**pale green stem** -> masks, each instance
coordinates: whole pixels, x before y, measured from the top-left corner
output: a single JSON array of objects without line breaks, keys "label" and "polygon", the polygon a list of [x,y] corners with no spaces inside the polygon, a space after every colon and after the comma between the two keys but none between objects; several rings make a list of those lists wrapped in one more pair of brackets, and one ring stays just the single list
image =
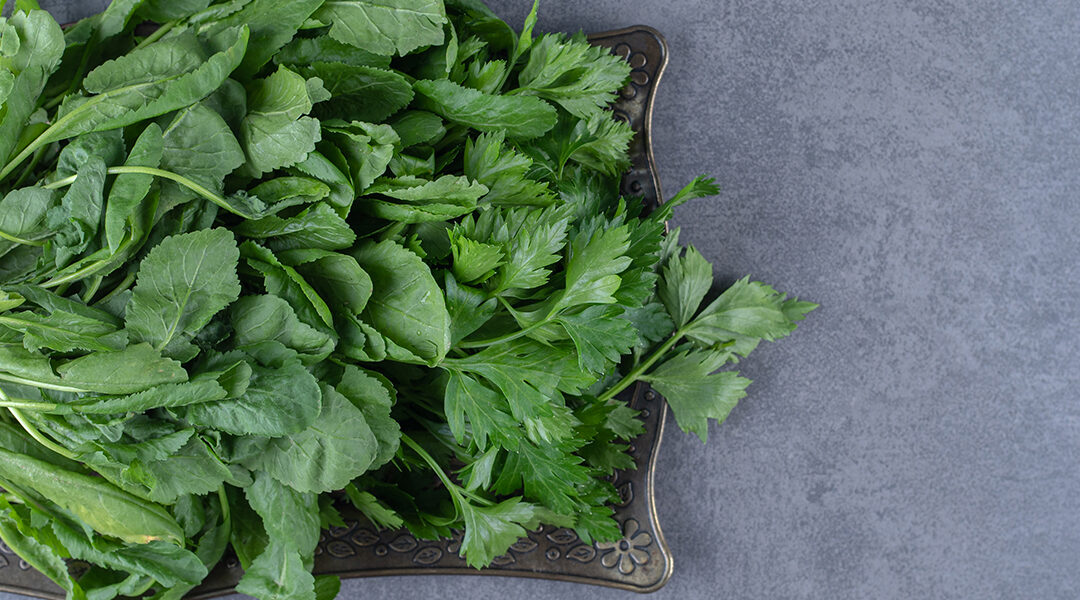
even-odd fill
[{"label": "pale green stem", "polygon": [[69,459],[75,460],[77,457],[74,453],[45,437],[35,426],[25,419],[25,417],[18,409],[9,407],[8,409],[28,434],[43,446],[56,453]]},{"label": "pale green stem", "polygon": [[0,230],[0,238],[22,245],[35,246],[44,246],[46,242],[38,240],[30,240],[13,235]]},{"label": "pale green stem", "polygon": [[91,279],[89,284],[82,297],[84,303],[89,304],[91,300],[97,293],[103,280],[103,276],[98,275]]},{"label": "pale green stem", "polygon": [[113,297],[129,288],[134,281],[136,277],[135,271],[130,271],[121,282],[108,293],[96,302],[95,304],[100,304],[107,301]]},{"label": "pale green stem", "polygon": [[[151,167],[131,166],[117,166],[107,168],[107,173],[112,175],[121,174],[141,174],[159,177],[173,181],[185,187],[234,214],[244,217],[244,215],[235,211],[224,198],[200,184],[173,172]],[[71,185],[77,178],[76,174],[45,185],[44,189],[55,189]]]},{"label": "pale green stem", "polygon": [[458,487],[452,482],[432,456],[421,446],[410,437],[402,433],[401,441],[419,455],[435,473],[442,482],[450,494],[453,502],[455,506],[456,516],[454,520],[462,516],[462,505],[464,501],[458,491]]},{"label": "pale green stem", "polygon": [[137,44],[133,50],[133,51],[138,50],[148,45],[153,43],[161,38],[175,27],[180,22],[175,20],[164,24]]},{"label": "pale green stem", "polygon": [[684,330],[678,330],[662,345],[647,358],[633,369],[617,383],[614,386],[598,396],[597,400],[601,402],[609,400],[634,383],[643,375],[661,358],[684,336]]},{"label": "pale green stem", "polygon": [[0,380],[12,382],[13,383],[26,385],[39,388],[48,389],[65,392],[82,393],[88,392],[89,390],[56,384],[35,381],[12,375],[5,373],[0,373]]}]

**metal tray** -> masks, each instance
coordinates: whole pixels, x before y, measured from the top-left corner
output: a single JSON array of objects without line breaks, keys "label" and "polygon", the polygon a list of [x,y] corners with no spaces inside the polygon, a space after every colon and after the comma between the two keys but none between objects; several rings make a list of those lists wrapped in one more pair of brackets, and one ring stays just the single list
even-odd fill
[{"label": "metal tray", "polygon": [[[625,536],[618,542],[584,544],[572,530],[543,526],[515,543],[507,554],[496,558],[492,566],[479,570],[467,567],[458,554],[462,536],[432,541],[415,539],[407,530],[377,531],[354,511],[341,507],[349,526],[325,531],[317,548],[314,571],[319,574],[335,574],[347,578],[390,575],[461,574],[528,577],[593,584],[647,593],[662,587],[672,575],[673,562],[658,521],[653,497],[654,469],[666,418],[666,401],[643,383],[624,391],[619,397],[641,412],[646,432],[632,442],[630,450],[638,469],[616,472],[612,480],[621,497],[614,514]],[[622,179],[626,196],[641,196],[651,209],[663,200],[653,160],[650,136],[651,112],[655,90],[667,62],[668,52],[663,36],[648,26],[635,26],[588,36],[593,44],[610,48],[632,64],[631,82],[622,90],[613,108],[616,117],[627,121],[636,133],[631,146],[631,168]],[[0,590],[49,599],[63,599],[63,591],[0,543]],[[189,598],[204,599],[232,593],[243,572],[234,558],[226,557]]]}]

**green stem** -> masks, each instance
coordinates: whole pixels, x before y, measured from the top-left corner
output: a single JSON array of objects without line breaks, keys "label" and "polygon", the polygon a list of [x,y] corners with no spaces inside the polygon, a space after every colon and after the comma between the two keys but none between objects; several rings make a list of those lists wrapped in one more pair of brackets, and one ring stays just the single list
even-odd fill
[{"label": "green stem", "polygon": [[[107,174],[113,175],[126,174],[138,174],[155,176],[173,181],[183,186],[232,213],[242,217],[247,217],[242,213],[238,212],[221,196],[198,183],[176,173],[157,168],[136,166],[117,166],[107,168]],[[71,185],[77,178],[76,174],[45,185],[44,189],[55,189]]]},{"label": "green stem", "polygon": [[109,300],[118,294],[121,293],[130,287],[136,278],[136,272],[131,270],[120,283],[95,303],[96,304],[100,304]]},{"label": "green stem", "polygon": [[28,434],[43,446],[56,453],[69,459],[76,460],[77,456],[68,450],[45,437],[35,426],[25,419],[19,410],[15,408],[8,407],[8,409]]},{"label": "green stem", "polygon": [[0,373],[0,380],[7,381],[18,384],[26,385],[39,388],[66,392],[81,393],[88,393],[90,390],[31,380],[5,373]]},{"label": "green stem", "polygon": [[104,278],[102,275],[97,275],[90,280],[86,287],[82,297],[83,303],[90,304],[91,299],[96,295]]},{"label": "green stem", "polygon": [[60,286],[93,274],[105,267],[111,261],[107,259],[93,262],[78,270],[59,277],[54,278],[41,284],[41,287],[47,288]]},{"label": "green stem", "polygon": [[37,412],[51,412],[58,409],[59,405],[54,403],[38,402],[21,398],[6,396],[0,400],[0,407],[19,410],[27,410]]},{"label": "green stem", "polygon": [[222,519],[224,523],[230,521],[230,508],[225,487],[222,485],[218,488],[217,492],[222,512]]},{"label": "green stem", "polygon": [[[460,342],[456,347],[465,349],[480,348],[514,340],[526,335],[535,330],[549,323],[556,315],[560,311],[557,305],[556,308],[552,309],[546,317],[522,329],[499,336],[483,340],[467,341]],[[506,299],[498,294],[502,290],[498,290],[489,295],[489,297],[495,297],[513,317],[514,312],[513,308]]]},{"label": "green stem", "polygon": [[634,383],[643,375],[679,341],[684,336],[684,331],[681,329],[674,333],[671,337],[647,358],[633,369],[617,383],[612,387],[600,395],[597,400],[601,402],[609,400]]},{"label": "green stem", "polygon": [[467,349],[480,348],[510,341],[522,337],[546,324],[549,320],[545,319],[533,324],[525,328],[506,334],[482,340],[468,341],[463,341],[458,344],[458,348]]},{"label": "green stem", "polygon": [[421,446],[406,434],[401,434],[401,441],[419,455],[435,473],[442,482],[450,494],[455,506],[457,512],[457,516],[460,517],[464,500],[461,496],[458,486],[452,482],[432,456]]},{"label": "green stem", "polygon": [[162,25],[156,30],[141,41],[134,47],[132,51],[138,50],[148,45],[153,43],[161,38],[175,27],[179,22],[177,19],[166,23]]},{"label": "green stem", "polygon": [[44,105],[45,111],[50,111],[54,108],[62,103],[65,98],[78,89],[84,77],[90,56],[96,49],[96,43],[92,39],[87,45],[82,55],[76,74],[72,78],[67,88]]},{"label": "green stem", "polygon": [[44,241],[24,239],[0,230],[0,238],[19,244],[24,245],[41,247],[45,245]]},{"label": "green stem", "polygon": [[36,150],[27,166],[26,166],[12,185],[12,189],[21,187],[21,185],[28,176],[32,173],[34,169],[40,161],[45,152],[46,147],[42,146]]}]

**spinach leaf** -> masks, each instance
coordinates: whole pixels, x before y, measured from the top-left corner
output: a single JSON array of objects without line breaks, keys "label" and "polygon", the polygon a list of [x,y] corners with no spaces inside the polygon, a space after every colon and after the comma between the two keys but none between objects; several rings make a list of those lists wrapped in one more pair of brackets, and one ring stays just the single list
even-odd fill
[{"label": "spinach leaf", "polygon": [[183,355],[189,339],[209,322],[212,317],[239,296],[240,286],[236,271],[240,255],[232,234],[225,229],[217,228],[168,237],[152,250],[142,262],[138,279],[127,311],[126,324],[133,341],[153,344],[156,349]]},{"label": "spinach leaf", "polygon": [[[7,21],[3,38],[9,48],[4,52],[7,77],[7,93],[3,103],[3,117],[0,121],[0,160],[6,161],[16,149],[28,120],[37,107],[37,102],[50,74],[58,68],[64,49],[63,34],[59,26],[46,11],[32,10],[28,12],[16,11]],[[11,161],[0,172],[0,180],[12,171],[19,161]],[[13,43],[18,44],[13,53],[10,49]]]},{"label": "spinach leaf", "polygon": [[247,28],[234,28],[221,33],[211,44],[222,48],[208,57],[202,45],[193,34],[179,35],[148,46],[103,64],[86,76],[83,86],[92,96],[69,96],[61,107],[60,116],[4,168],[1,177],[43,145],[85,133],[122,127],[190,105],[204,98],[217,88],[240,62],[247,45],[248,33]]},{"label": "spinach leaf", "polygon": [[51,229],[46,228],[46,215],[56,200],[56,193],[52,190],[40,187],[28,187],[13,190],[7,193],[0,202],[0,238],[19,244],[40,245],[40,239],[54,234]]},{"label": "spinach leaf", "polygon": [[[154,180],[152,175],[136,173],[125,173],[117,176],[111,187],[106,204],[104,224],[106,240],[110,251],[116,252],[128,231],[135,232],[134,237],[141,237],[146,233],[140,230],[141,220],[135,216],[140,205],[148,195]],[[156,123],[150,123],[139,136],[125,162],[125,166],[140,167],[158,167],[162,160],[164,145],[162,130]]]},{"label": "spinach leaf", "polygon": [[334,39],[378,55],[405,54],[421,46],[443,44],[443,26],[447,21],[442,3],[438,0],[385,0],[377,2],[373,0],[327,0],[314,15],[316,19],[331,24],[330,34]]},{"label": "spinach leaf", "polygon": [[307,115],[315,104],[328,98],[320,80],[306,80],[300,75],[283,66],[271,75],[256,82],[250,87],[247,104],[248,113],[241,123],[241,135],[250,171],[256,175],[279,168],[291,166],[304,160],[321,138],[319,122]]},{"label": "spinach leaf", "polygon": [[251,466],[264,470],[280,482],[302,493],[331,491],[342,488],[369,468],[378,452],[378,442],[360,410],[341,394],[324,383],[321,387],[322,399],[321,412],[313,424],[302,432],[270,440],[264,451],[251,459]]},{"label": "spinach leaf", "polygon": [[145,544],[155,540],[159,540],[180,544],[184,538],[182,530],[173,518],[160,506],[140,499],[96,478],[63,469],[47,462],[0,448],[0,479],[13,483],[21,488],[31,490],[73,514],[99,533],[133,543]]},{"label": "spinach leaf", "polygon": [[320,413],[321,396],[317,380],[295,359],[272,368],[259,365],[252,365],[250,381],[244,393],[234,398],[200,403],[189,406],[184,419],[197,426],[211,427],[222,432],[238,435],[257,435],[275,437],[297,433],[312,425]]},{"label": "spinach leaf", "polygon": [[438,364],[447,353],[450,343],[450,323],[443,296],[429,269],[425,266],[419,256],[391,240],[377,243],[369,242],[359,247],[354,255],[358,263],[371,277],[374,288],[372,296],[363,314],[364,318],[388,339],[430,364]]}]

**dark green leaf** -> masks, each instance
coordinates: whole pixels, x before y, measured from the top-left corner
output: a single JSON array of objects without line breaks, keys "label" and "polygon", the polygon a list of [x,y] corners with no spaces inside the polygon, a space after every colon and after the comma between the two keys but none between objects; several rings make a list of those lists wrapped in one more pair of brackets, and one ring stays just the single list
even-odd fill
[{"label": "dark green leaf", "polygon": [[334,389],[324,384],[322,388],[322,409],[314,424],[302,432],[271,440],[265,450],[253,459],[253,465],[270,473],[274,478],[300,492],[326,492],[342,488],[369,468],[377,453],[378,443],[361,411]]},{"label": "dark green leaf", "polygon": [[314,578],[298,551],[277,541],[272,541],[262,553],[245,569],[245,573],[236,587],[237,592],[265,600],[315,600]]},{"label": "dark green leaf", "polygon": [[337,40],[378,55],[406,54],[418,47],[443,44],[443,26],[447,21],[441,0],[329,0],[313,15],[316,19],[331,24],[330,35]]},{"label": "dark green leaf", "polygon": [[432,365],[442,360],[450,346],[450,319],[443,296],[429,269],[418,256],[392,241],[384,241],[377,243],[367,243],[359,247],[354,255],[360,265],[371,277],[373,284],[373,294],[363,314],[364,318],[387,338]]},{"label": "dark green leaf", "polygon": [[494,316],[497,305],[496,298],[487,296],[484,292],[458,283],[451,273],[447,273],[445,283],[446,305],[450,317],[451,345],[457,345],[460,341],[474,332]]},{"label": "dark green leaf", "polygon": [[241,76],[250,77],[256,74],[274,55],[283,46],[290,41],[312,13],[322,4],[322,0],[250,0],[244,4],[242,9],[227,16],[214,24],[209,31],[215,33],[228,30],[233,27],[247,27],[250,31],[250,39],[242,61],[236,70]]},{"label": "dark green leaf", "polygon": [[447,119],[473,128],[483,132],[503,132],[507,138],[523,139],[534,138],[547,132],[556,125],[557,115],[555,108],[538,98],[529,96],[501,96],[486,94],[470,88],[466,88],[448,80],[419,80],[413,85],[418,95],[418,107],[437,113]]},{"label": "dark green leaf", "polygon": [[630,74],[630,65],[605,47],[591,45],[581,36],[568,39],[562,34],[545,34],[531,46],[527,63],[518,76],[518,83],[523,93],[536,95],[555,102],[572,114],[583,119],[588,119],[615,100],[616,93],[628,79]]},{"label": "dark green leaf", "polygon": [[[135,218],[136,210],[147,196],[154,179],[152,175],[138,174],[122,174],[117,176],[110,190],[106,204],[104,225],[107,243],[110,251],[115,252],[129,230],[139,229],[139,219]],[[140,134],[125,162],[125,166],[158,167],[162,159],[164,144],[161,127],[152,122]]]},{"label": "dark green leaf", "polygon": [[57,310],[46,316],[31,312],[8,313],[0,316],[0,326],[24,333],[23,342],[28,350],[34,351],[44,348],[65,352],[77,350],[100,351],[113,351],[123,349],[127,341],[126,333],[118,331],[112,323],[91,318],[82,315]]},{"label": "dark green leaf", "polygon": [[250,382],[244,393],[238,397],[189,405],[185,418],[194,425],[211,428],[236,435],[258,435],[274,437],[297,433],[312,425],[320,413],[321,397],[317,380],[297,361],[292,361],[274,368],[253,366]]},{"label": "dark green leaf", "polygon": [[391,416],[391,409],[393,405],[392,390],[387,388],[389,381],[384,381],[349,364],[344,370],[340,383],[336,386],[336,390],[356,406],[363,414],[378,443],[378,451],[369,469],[377,469],[391,460],[398,449],[400,437],[400,426]]},{"label": "dark green leaf", "polygon": [[241,123],[241,136],[251,172],[257,175],[279,168],[291,166],[304,160],[321,138],[319,123],[315,118],[304,116],[310,112],[315,102],[324,99],[321,85],[316,85],[314,98],[309,80],[283,66],[265,79],[258,80],[250,87],[247,104],[248,113]]},{"label": "dark green leaf", "polygon": [[553,201],[547,185],[528,178],[527,174],[532,164],[531,159],[504,146],[502,132],[479,135],[475,140],[466,140],[464,159],[464,174],[485,185],[489,191],[484,197],[485,201],[497,204],[525,205],[547,205]]},{"label": "dark green leaf", "polygon": [[[161,384],[180,383],[187,380],[187,374],[178,362],[164,357],[147,344],[134,344],[119,352],[99,352],[72,360],[57,367],[56,371],[60,376],[59,384],[82,391],[88,391],[106,394],[133,394]],[[46,378],[37,381],[50,382]]]},{"label": "dark green leaf", "polygon": [[0,448],[0,479],[31,490],[75,515],[99,533],[130,542],[144,544],[157,540],[181,544],[184,538],[182,529],[162,507],[131,495],[100,479],[63,469],[48,463]]},{"label": "dark green leaf", "polygon": [[356,234],[344,219],[332,208],[324,203],[318,203],[293,217],[285,218],[270,216],[261,219],[244,221],[233,229],[239,234],[252,239],[267,240],[266,244],[275,250],[287,250],[297,248],[309,248],[327,250],[337,250],[350,247],[356,241]]},{"label": "dark green leaf", "polygon": [[132,298],[127,308],[126,324],[133,341],[144,341],[153,344],[156,349],[181,348],[220,311],[239,296],[240,286],[236,271],[240,255],[232,234],[227,229],[217,228],[168,237],[152,250],[142,262]]},{"label": "dark green leaf", "polygon": [[61,107],[60,116],[28,149],[84,133],[122,127],[192,105],[208,95],[218,87],[239,63],[246,49],[249,34],[245,27],[223,31],[213,43],[222,49],[209,55],[193,34],[183,33],[150,45],[103,64],[87,75],[83,86],[92,96],[86,97],[69,96]]},{"label": "dark green leaf", "polygon": [[301,249],[281,252],[280,257],[283,263],[294,267],[320,294],[337,308],[347,310],[354,314],[360,314],[366,306],[373,289],[371,279],[352,256],[335,252],[313,249]]},{"label": "dark green leaf", "polygon": [[413,223],[433,221],[443,221],[470,213],[475,209],[478,199],[487,192],[487,188],[462,176],[445,175],[432,182],[410,176],[379,180],[364,192],[364,198],[359,201],[364,209],[380,218],[406,223]]},{"label": "dark green leaf", "polygon": [[265,473],[260,472],[255,474],[254,483],[245,490],[245,494],[252,509],[258,514],[271,541],[271,547],[275,544],[294,549],[303,557],[311,557],[319,541],[320,531],[319,507],[316,494],[298,492],[274,479]]},{"label": "dark green leaf", "polygon": [[27,12],[15,12],[6,22],[8,29],[4,34],[4,40],[16,40],[18,44],[17,50],[11,55],[4,58],[8,72],[15,75],[10,80],[10,88],[3,106],[3,117],[0,121],[0,160],[6,162],[19,143],[20,135],[32,114],[37,108],[37,101],[49,77],[58,68],[64,49],[63,32],[50,14],[41,9]]},{"label": "dark green leaf", "polygon": [[533,506],[523,502],[518,498],[512,498],[487,508],[464,503],[462,509],[465,526],[465,535],[462,541],[461,554],[469,565],[476,568],[488,566],[494,558],[506,553],[510,546],[526,535],[526,526],[534,522],[536,514]]},{"label": "dark green leaf", "polygon": [[408,105],[413,98],[413,90],[408,81],[397,72],[372,66],[354,65],[337,62],[327,62],[321,59],[300,69],[306,77],[316,77],[321,79],[332,98],[316,107],[316,113],[322,118],[336,118],[377,123]]},{"label": "dark green leaf", "polygon": [[[163,131],[164,146],[160,168],[182,176],[214,193],[221,193],[223,189],[223,178],[245,163],[245,154],[229,126],[219,114],[204,104],[200,103],[180,111]],[[164,181],[162,185],[162,206],[160,213],[195,197],[195,192],[174,182]]]},{"label": "dark green leaf", "polygon": [[387,56],[378,55],[338,41],[327,35],[310,38],[297,38],[285,46],[274,57],[274,61],[278,64],[295,65],[310,65],[317,62],[330,63],[340,63],[355,66],[366,66],[382,68],[389,67],[391,58]]},{"label": "dark green leaf", "polygon": [[628,353],[638,339],[630,322],[622,318],[622,309],[609,306],[591,306],[580,312],[572,315],[563,314],[558,319],[577,348],[579,367],[600,374],[605,373],[623,354]]},{"label": "dark green leaf", "polygon": [[692,246],[686,249],[685,257],[674,255],[670,257],[664,269],[664,275],[660,282],[657,292],[673,319],[677,327],[681,327],[692,319],[713,282],[712,268],[709,262]]},{"label": "dark green leaf", "polygon": [[46,228],[46,214],[55,203],[58,195],[54,190],[49,190],[39,187],[27,187],[9,191],[0,202],[0,238],[22,244],[35,242],[54,233],[50,228]]},{"label": "dark green leaf", "polygon": [[696,434],[704,443],[708,435],[708,418],[722,422],[740,399],[746,395],[745,390],[751,381],[741,377],[735,372],[711,373],[721,366],[726,352],[710,351],[683,352],[669,359],[642,379],[650,384],[666,398],[682,431]]}]

